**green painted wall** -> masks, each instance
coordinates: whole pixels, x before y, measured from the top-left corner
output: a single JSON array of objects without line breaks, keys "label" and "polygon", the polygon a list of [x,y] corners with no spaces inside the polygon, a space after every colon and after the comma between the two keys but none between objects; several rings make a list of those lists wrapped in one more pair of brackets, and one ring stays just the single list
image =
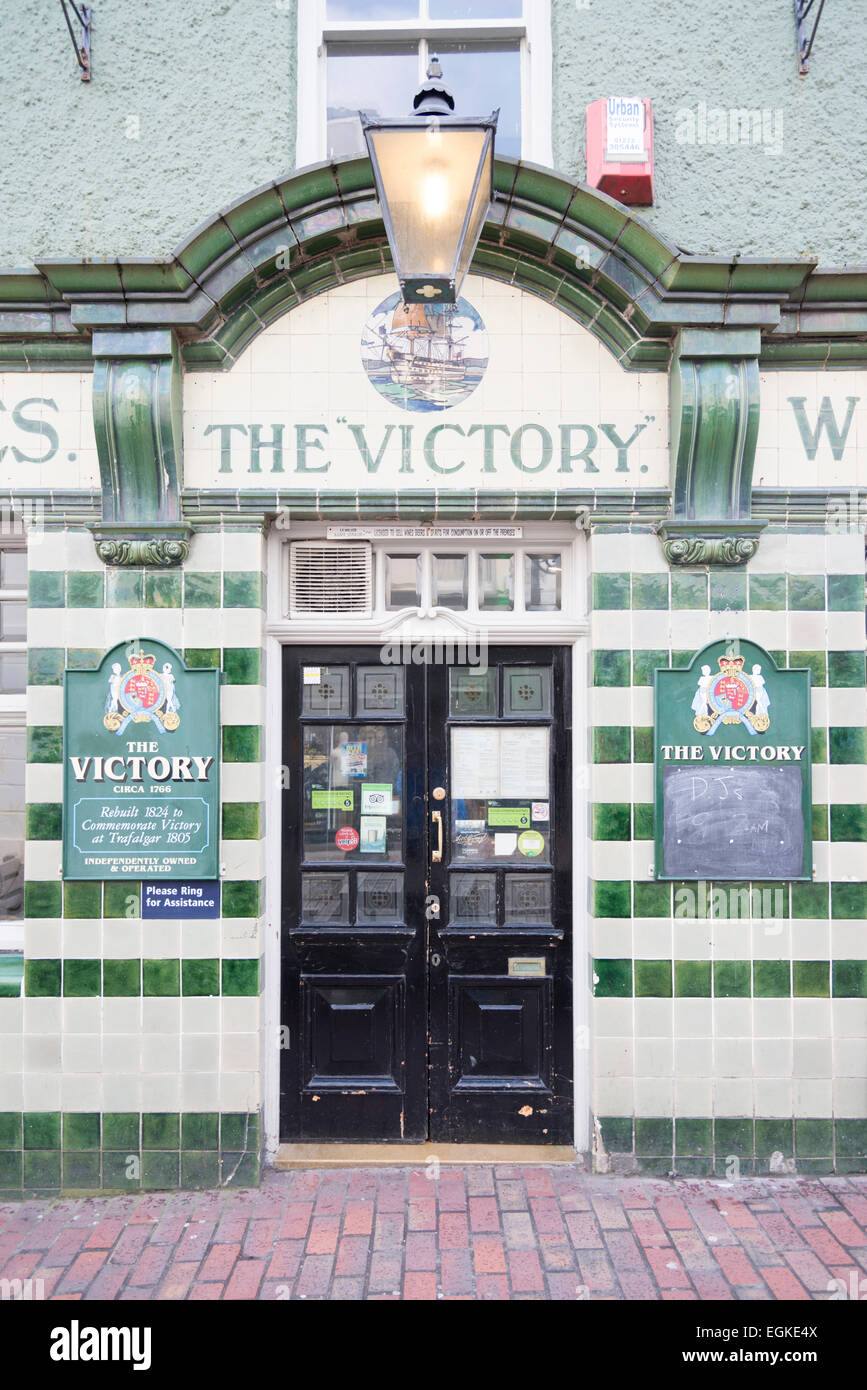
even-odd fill
[{"label": "green painted wall", "polygon": [[[585,178],[585,107],[607,95],[642,96],[654,101],[657,178],[655,207],[640,210],[655,229],[689,252],[708,254],[818,254],[823,265],[867,263],[867,228],[862,211],[867,178],[867,104],[864,100],[863,56],[867,42],[867,5],[848,3],[826,3],[807,76],[799,78],[792,0],[552,0],[554,53],[554,164],[564,175]],[[679,143],[675,133],[687,123],[678,113],[690,108],[696,114],[700,101],[710,108],[743,108],[783,112],[781,153],[765,153],[765,146]]]},{"label": "green painted wall", "polygon": [[294,166],[296,0],[94,0],[93,81],[82,84],[58,0],[26,0],[3,5],[3,207],[0,216],[0,266],[14,267],[44,256],[163,256],[212,212]]}]

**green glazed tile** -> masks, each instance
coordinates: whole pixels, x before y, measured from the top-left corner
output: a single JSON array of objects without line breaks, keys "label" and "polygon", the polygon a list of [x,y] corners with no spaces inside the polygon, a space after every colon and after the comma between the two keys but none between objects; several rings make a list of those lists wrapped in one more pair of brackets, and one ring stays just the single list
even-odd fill
[{"label": "green glazed tile", "polygon": [[779,611],[786,609],[787,603],[786,574],[770,574],[766,575],[749,575],[749,604],[751,609]]},{"label": "green glazed tile", "polygon": [[219,961],[215,959],[198,959],[185,959],[182,963],[182,993],[186,996],[217,996],[220,992],[220,978]]},{"label": "green glazed tile", "polygon": [[141,608],[144,602],[144,571],[109,567],[106,571],[106,606],[110,608],[124,607]]},{"label": "green glazed tile", "polygon": [[184,576],[184,606],[192,608],[220,608],[220,573],[205,573],[187,572]]},{"label": "green glazed tile", "polygon": [[145,575],[145,606],[149,608],[179,608],[181,604],[182,581],[180,572],[173,570],[165,572],[147,571]]},{"label": "green glazed tile", "polygon": [[33,725],[27,728],[27,762],[32,763],[38,763],[42,764],[62,762],[62,726],[37,726]]},{"label": "green glazed tile", "polygon": [[767,1161],[773,1153],[780,1152],[787,1157],[794,1157],[794,1136],[792,1119],[757,1119],[755,1123],[756,1129],[756,1156]]},{"label": "green glazed tile", "polygon": [[63,913],[65,918],[82,918],[97,919],[101,917],[102,883],[95,883],[70,881],[63,884]]},{"label": "green glazed tile", "polygon": [[756,960],[753,964],[753,991],[756,998],[791,997],[791,963],[785,960],[775,961],[771,960],[763,961]]},{"label": "green glazed tile", "polygon": [[867,1151],[867,1118],[841,1118],[836,1121],[835,1128],[835,1141],[838,1158],[842,1156],[856,1158],[860,1160],[863,1166],[865,1155]]},{"label": "green glazed tile", "polygon": [[663,649],[643,650],[635,649],[633,653],[632,664],[632,683],[636,686],[649,686],[653,684],[654,672],[657,667],[668,668],[668,651]]},{"label": "green glazed tile", "polygon": [[134,1112],[108,1112],[102,1115],[103,1136],[102,1140],[104,1149],[132,1152],[138,1152],[140,1148],[140,1115]]},{"label": "green glazed tile", "polygon": [[261,834],[261,808],[259,802],[224,802],[222,806],[222,838],[236,840],[259,839]]},{"label": "green glazed tile", "polygon": [[723,1117],[714,1119],[714,1151],[717,1158],[736,1157],[752,1157],[754,1153],[754,1124],[752,1118]]},{"label": "green glazed tile", "polygon": [[179,1185],[179,1151],[170,1152],[152,1151],[142,1153],[142,1173],[141,1178],[142,1188],[146,1190],[177,1189]]},{"label": "green glazed tile", "polygon": [[83,1190],[95,1190],[101,1188],[101,1152],[68,1152],[64,1151],[62,1163],[63,1177],[63,1188],[68,1191]]},{"label": "green glazed tile", "polygon": [[676,669],[684,669],[689,667],[695,655],[694,650],[681,650],[673,649],[671,655],[671,666]]},{"label": "green glazed tile", "polygon": [[44,1191],[51,1189],[59,1189],[61,1182],[61,1153],[59,1149],[45,1150],[25,1151],[23,1155],[23,1188]]},{"label": "green glazed tile", "polygon": [[21,1150],[23,1142],[22,1116],[20,1112],[1,1112],[0,1117],[0,1151],[13,1150]]},{"label": "green glazed tile", "polygon": [[628,803],[594,803],[592,810],[592,837],[596,840],[628,841],[630,837],[630,807]]},{"label": "green glazed tile", "polygon": [[831,917],[835,919],[854,920],[867,919],[867,882],[832,882],[831,887]]},{"label": "green glazed tile", "polygon": [[718,998],[739,997],[749,997],[751,993],[751,966],[749,961],[725,961],[717,960],[713,966],[714,996]]},{"label": "green glazed tile", "polygon": [[0,1195],[0,1201],[15,1200],[22,1194],[14,1189],[22,1188],[23,1176],[23,1156],[20,1147],[15,1151],[0,1151]]},{"label": "green glazed tile", "polygon": [[92,1150],[100,1148],[100,1113],[76,1113],[66,1112],[62,1116],[63,1150]]},{"label": "green glazed tile", "polygon": [[791,610],[802,611],[814,611],[825,610],[825,581],[822,575],[811,576],[797,575],[789,575],[789,592],[788,605]]},{"label": "green glazed tile", "polygon": [[813,685],[822,687],[826,686],[826,654],[822,651],[793,651],[789,653],[789,669],[806,667],[811,670]]},{"label": "green glazed tile", "polygon": [[830,969],[828,961],[807,961],[797,960],[792,962],[793,974],[793,997],[830,997]]},{"label": "green glazed tile", "polygon": [[839,960],[832,963],[833,996],[843,998],[867,998],[867,960]]},{"label": "green glazed tile", "polygon": [[107,997],[134,997],[141,995],[141,961],[137,959],[104,959],[103,964],[103,994]]},{"label": "green glazed tile", "polygon": [[61,1146],[61,1112],[23,1112],[23,1149],[28,1150],[59,1150]]},{"label": "green glazed tile", "polygon": [[669,1118],[651,1118],[635,1117],[635,1153],[648,1156],[671,1156],[673,1152],[673,1139],[674,1121]]},{"label": "green glazed tile", "polygon": [[631,881],[611,881],[601,880],[593,882],[593,915],[598,918],[616,917],[622,918],[631,916]]},{"label": "green glazed tile", "polygon": [[100,648],[69,648],[67,652],[67,664],[69,669],[78,671],[87,670],[95,670],[100,664],[103,654]]},{"label": "green glazed tile", "polygon": [[828,656],[828,670],[829,686],[836,688],[856,688],[865,686],[865,656],[863,651],[829,651]]},{"label": "green glazed tile", "polygon": [[262,575],[258,572],[223,572],[223,607],[228,608],[248,607],[262,608]]},{"label": "green glazed tile", "polygon": [[827,606],[830,611],[863,611],[865,607],[865,578],[860,575],[840,575],[828,574],[827,579]]},{"label": "green glazed tile", "polygon": [[597,573],[592,576],[593,609],[621,610],[630,608],[630,577],[628,573],[618,574]]},{"label": "green glazed tile", "polygon": [[224,725],[222,732],[222,754],[224,762],[258,762],[261,757],[260,725]]},{"label": "green glazed tile", "polygon": [[24,975],[24,994],[28,997],[61,997],[61,961],[57,959],[38,959],[36,960],[25,960]]},{"label": "green glazed tile", "polygon": [[644,803],[636,803],[633,807],[633,839],[638,840],[649,840],[654,838],[654,809],[652,804]]},{"label": "green glazed tile", "polygon": [[597,1117],[602,1131],[602,1140],[605,1149],[610,1152],[629,1153],[633,1152],[633,1117]]},{"label": "green glazed tile", "polygon": [[141,891],[140,884],[129,880],[125,882],[105,882],[104,887],[104,898],[103,915],[108,919],[141,917]]},{"label": "green glazed tile", "polygon": [[27,654],[27,683],[33,685],[61,685],[65,664],[65,653],[63,648],[43,648],[31,647]]},{"label": "green glazed tile", "polygon": [[[102,1157],[103,1187],[108,1190],[137,1191],[141,1189],[141,1159],[137,1146],[115,1152],[104,1148]],[[131,1159],[136,1160],[132,1164]]]},{"label": "green glazed tile", "polygon": [[24,918],[61,918],[61,882],[26,881],[24,889]]},{"label": "green glazed tile", "polygon": [[812,761],[815,765],[828,763],[828,731],[823,728],[812,728],[811,733],[811,745]]},{"label": "green glazed tile", "polygon": [[258,917],[260,905],[260,885],[258,881],[241,881],[237,882],[222,882],[221,917]]},{"label": "green glazed tile", "polygon": [[259,684],[261,677],[261,653],[259,648],[225,648],[223,654],[223,667],[227,684]]},{"label": "green glazed tile", "polygon": [[186,1113],[181,1116],[181,1134],[180,1145],[182,1150],[216,1150],[219,1146],[219,1115],[215,1112],[204,1112],[200,1113]]},{"label": "green glazed tile", "polygon": [[713,1174],[713,1161],[711,1156],[701,1157],[676,1153],[674,1157],[673,1171],[681,1178],[708,1177]]},{"label": "green glazed tile", "polygon": [[633,914],[637,917],[656,917],[660,918],[669,917],[672,911],[671,898],[671,885],[667,883],[643,882],[636,882],[633,891]]},{"label": "green glazed tile", "polygon": [[867,805],[833,804],[830,809],[830,837],[832,841],[847,841],[858,842],[867,840]]},{"label": "green glazed tile", "polygon": [[790,916],[788,884],[773,881],[766,883],[755,881],[750,886],[751,913],[754,919],[770,920]]},{"label": "green glazed tile", "polygon": [[28,579],[28,605],[33,608],[60,608],[65,606],[65,572],[31,570]]},{"label": "green glazed tile", "polygon": [[187,648],[184,653],[184,658],[186,666],[191,669],[219,669],[221,664],[221,654],[219,648],[208,649],[194,648]]},{"label": "green glazed tile", "polygon": [[829,915],[829,888],[827,883],[793,882],[791,888],[792,919],[826,919]]},{"label": "green glazed tile", "polygon": [[814,841],[827,841],[829,837],[829,806],[814,803],[812,807],[812,836]]},{"label": "green glazed tile", "polygon": [[180,1143],[180,1117],[179,1113],[163,1112],[142,1113],[141,1122],[142,1150],[162,1150],[171,1149],[178,1150]]},{"label": "green glazed tile", "polygon": [[63,963],[63,994],[68,997],[97,997],[101,991],[100,967],[102,962],[98,959],[78,960],[66,958]]},{"label": "green glazed tile", "polygon": [[259,960],[224,960],[222,962],[222,994],[226,996],[256,996],[259,992]]},{"label": "green glazed tile", "polygon": [[671,570],[671,609],[706,609],[708,605],[708,578],[705,572],[694,573],[677,570]]},{"label": "green glazed tile", "polygon": [[630,759],[630,732],[628,728],[616,726],[601,726],[593,729],[594,763],[628,763]]},{"label": "green glazed tile", "polygon": [[674,961],[675,995],[678,997],[711,997],[711,961]]},{"label": "green glazed tile", "polygon": [[635,982],[635,997],[672,997],[672,962],[668,960],[636,960],[634,964]]},{"label": "green glazed tile", "polygon": [[632,601],[633,609],[638,611],[647,610],[666,610],[669,605],[669,582],[668,575],[648,574],[633,574],[632,579]]},{"label": "green glazed tile", "polygon": [[631,997],[633,991],[632,976],[632,961],[628,959],[596,959],[593,964],[596,981],[593,992],[596,997]]},{"label": "green glazed tile", "polygon": [[223,1113],[220,1118],[220,1146],[222,1150],[232,1150],[240,1154],[258,1146],[258,1116],[242,1113]]},{"label": "green glazed tile", "polygon": [[62,836],[62,809],[60,803],[30,803],[26,806],[25,833],[27,840],[60,840]]},{"label": "green glazed tile", "polygon": [[703,1156],[712,1154],[713,1150],[712,1128],[713,1123],[710,1118],[686,1118],[676,1117],[675,1122],[675,1150],[678,1155]]},{"label": "green glazed tile", "polygon": [[636,726],[633,730],[633,757],[635,763],[653,763],[653,729],[649,726]]},{"label": "green glazed tile", "polygon": [[180,992],[180,960],[142,960],[143,996],[148,997],[165,997],[178,996]]},{"label": "green glazed tile", "polygon": [[828,1119],[795,1118],[795,1157],[814,1157],[831,1156],[833,1152],[833,1121]]},{"label": "green glazed tile", "polygon": [[747,577],[745,572],[738,570],[712,570],[709,575],[710,591],[709,607],[714,611],[744,611],[747,606]]},{"label": "green glazed tile", "polygon": [[859,764],[867,762],[867,731],[864,727],[836,726],[829,729],[829,742],[830,764],[835,765]]},{"label": "green glazed tile", "polygon": [[220,1179],[220,1154],[216,1151],[196,1151],[186,1152],[182,1150],[180,1155],[181,1173],[181,1187],[185,1189],[210,1189],[218,1187]]},{"label": "green glazed tile", "polygon": [[67,576],[67,604],[69,608],[99,608],[104,606],[104,576],[102,572],[95,573],[82,571],[70,571]]},{"label": "green glazed tile", "polygon": [[631,684],[630,673],[630,652],[625,650],[606,650],[593,650],[593,686],[598,687],[627,687]]},{"label": "green glazed tile", "polygon": [[221,1184],[226,1184],[231,1182],[233,1186],[240,1187],[257,1186],[260,1180],[260,1164],[257,1154],[249,1153],[244,1155],[222,1152],[221,1157]]}]

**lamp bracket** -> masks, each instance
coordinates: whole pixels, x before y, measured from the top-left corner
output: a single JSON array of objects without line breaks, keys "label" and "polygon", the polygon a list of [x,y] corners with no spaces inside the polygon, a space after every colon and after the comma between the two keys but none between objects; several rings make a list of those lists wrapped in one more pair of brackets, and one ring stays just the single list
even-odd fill
[{"label": "lamp bracket", "polygon": [[[92,6],[82,4],[80,8],[73,0],[59,0],[76,56],[82,82],[91,82],[91,46],[93,15]],[[76,36],[67,7],[68,3],[81,29],[80,40]]]},{"label": "lamp bracket", "polygon": [[816,0],[794,0],[799,66],[799,75],[806,75],[809,68],[809,61],[824,7],[825,0],[818,0],[818,9],[813,20],[811,30],[808,24],[808,18]]}]

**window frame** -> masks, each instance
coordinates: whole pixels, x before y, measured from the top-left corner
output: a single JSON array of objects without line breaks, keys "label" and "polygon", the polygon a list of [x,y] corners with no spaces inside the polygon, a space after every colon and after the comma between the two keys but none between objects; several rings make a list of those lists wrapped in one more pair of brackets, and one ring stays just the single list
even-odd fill
[{"label": "window frame", "polygon": [[[19,732],[26,736],[26,708],[27,692],[25,675],[25,687],[21,692],[0,693],[0,731]],[[22,950],[24,943],[24,917],[22,904],[21,916],[0,919],[0,952],[16,952]],[[26,554],[27,548],[25,537],[11,537],[4,535],[0,540],[0,552],[13,551]],[[0,588],[0,601],[28,602],[27,587],[22,589]],[[0,642],[0,652],[27,652],[26,633],[23,641]],[[25,781],[22,787],[22,818],[25,814],[27,766],[25,746]],[[22,864],[26,853],[26,831],[22,826]]]},{"label": "window frame", "polygon": [[[327,158],[327,46],[329,42],[383,43],[392,42],[518,40],[520,44],[521,76],[522,144],[521,161],[551,167],[553,159],[552,120],[552,48],[550,0],[524,0],[524,18],[500,20],[442,20],[418,19],[390,21],[326,22],[326,0],[305,0],[298,8],[296,113],[296,169],[324,162]],[[428,11],[428,0],[420,0],[422,16]],[[423,77],[421,53],[419,80]]]}]

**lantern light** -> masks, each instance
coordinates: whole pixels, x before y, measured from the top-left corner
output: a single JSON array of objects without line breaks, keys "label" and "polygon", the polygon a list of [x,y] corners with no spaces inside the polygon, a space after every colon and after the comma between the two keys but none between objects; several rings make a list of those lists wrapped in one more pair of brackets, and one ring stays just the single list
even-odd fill
[{"label": "lantern light", "polygon": [[494,143],[499,111],[486,118],[455,117],[455,99],[445,86],[439,60],[433,56],[426,79],[413,100],[414,113],[406,119],[385,119],[368,112],[359,112],[402,297],[405,303],[455,304],[480,237],[493,196]]}]

